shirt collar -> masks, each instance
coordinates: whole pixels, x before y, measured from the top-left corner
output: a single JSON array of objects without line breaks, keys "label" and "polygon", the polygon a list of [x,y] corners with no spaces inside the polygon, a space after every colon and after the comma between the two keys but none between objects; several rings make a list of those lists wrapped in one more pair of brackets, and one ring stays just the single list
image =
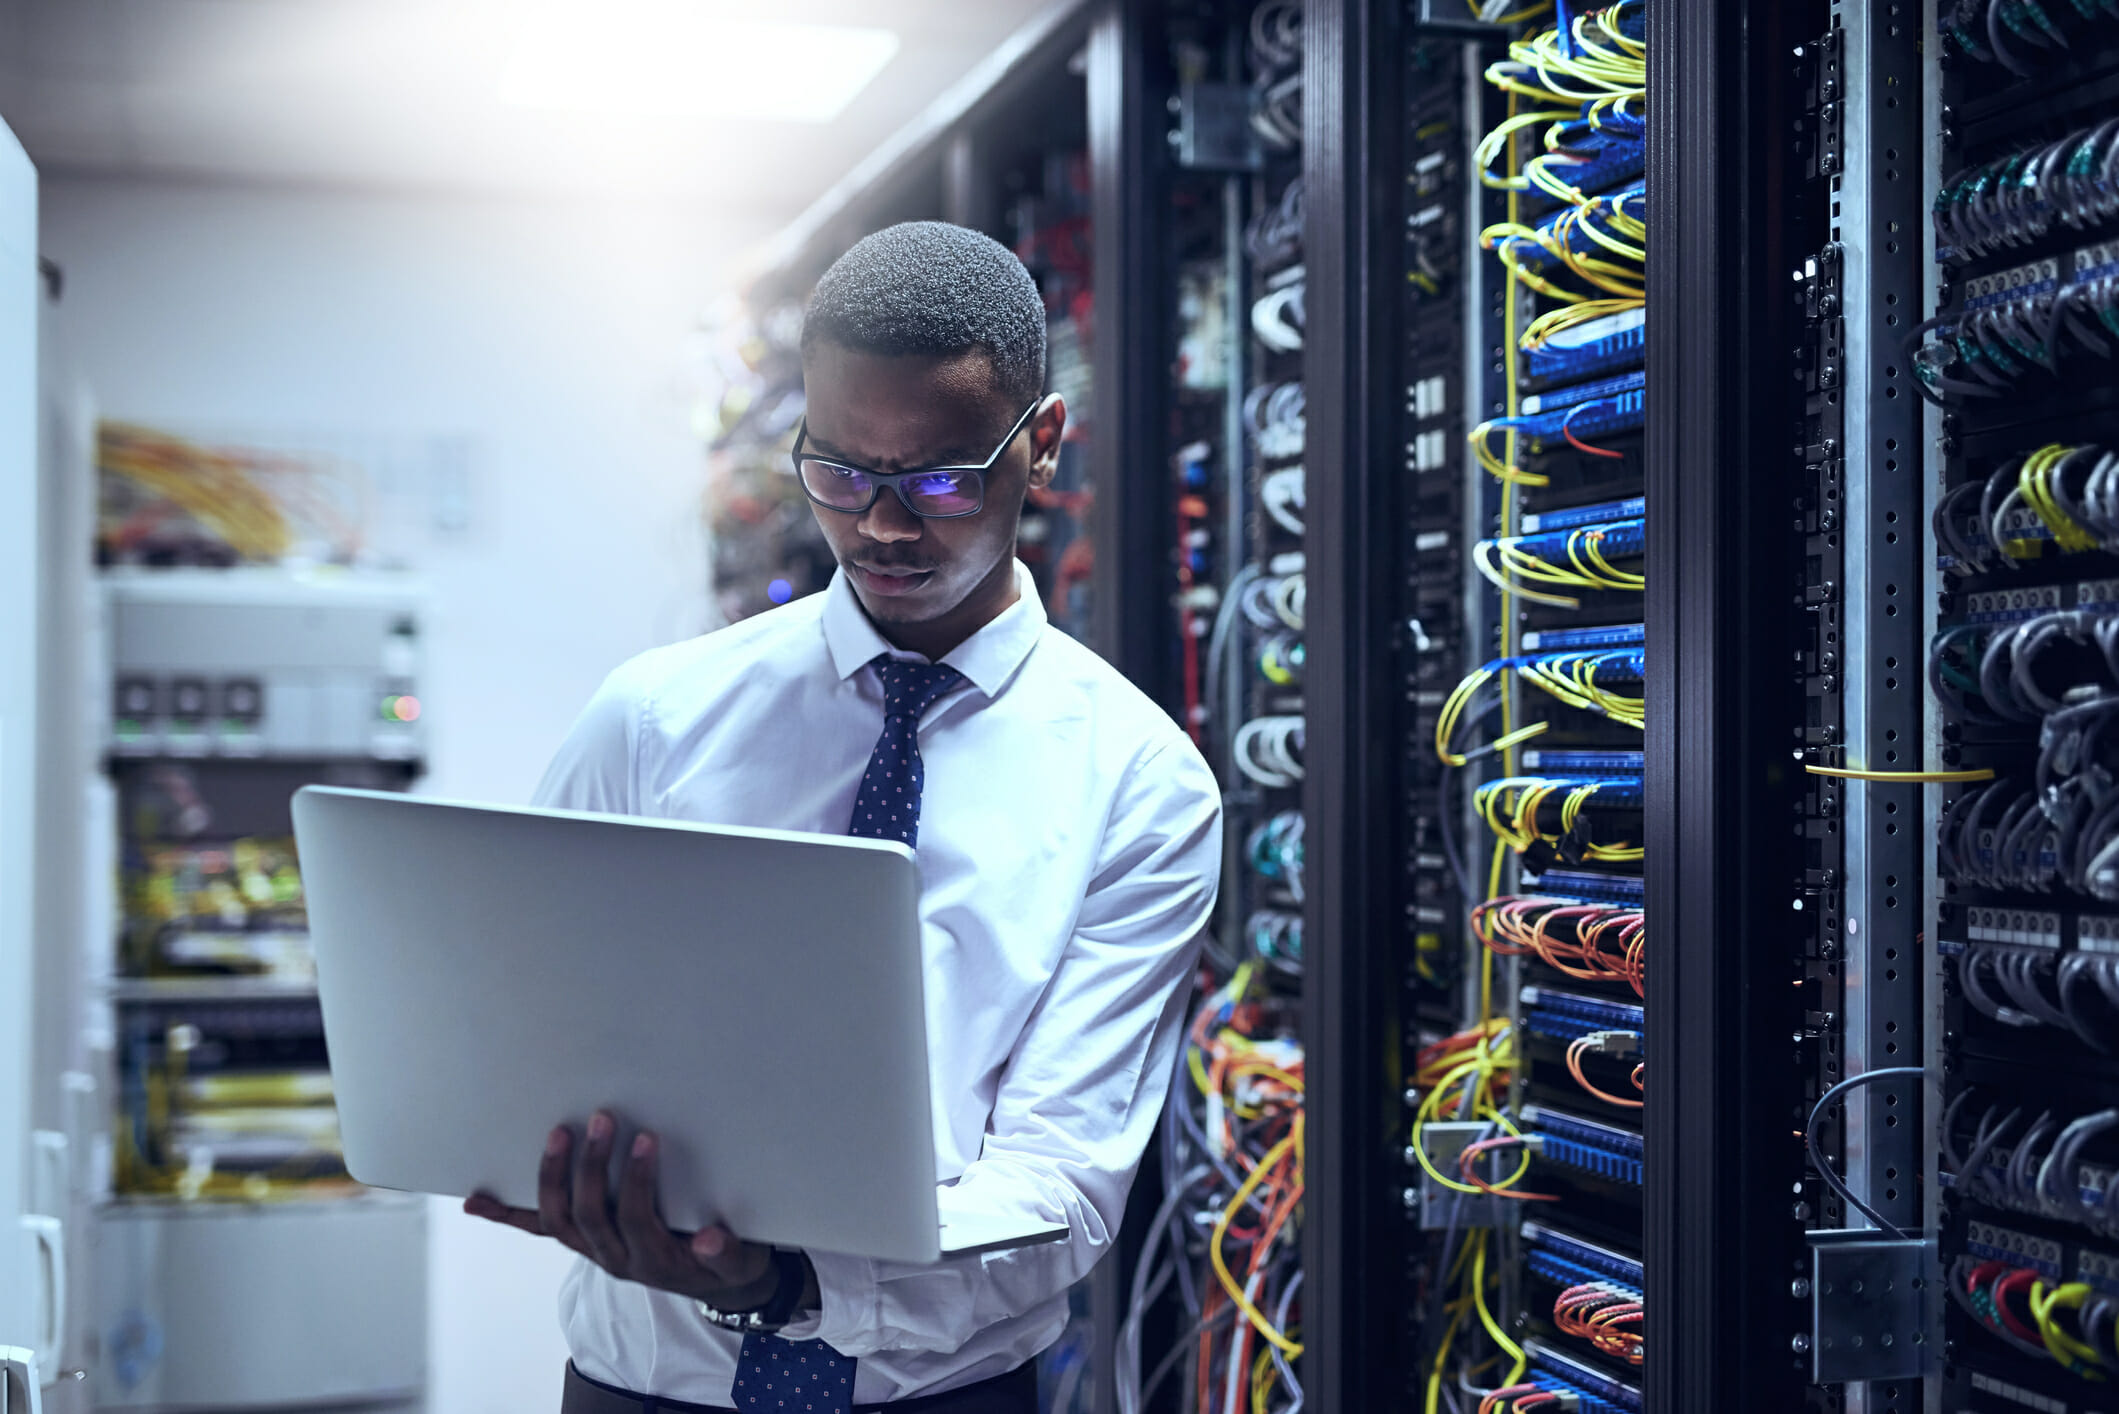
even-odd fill
[{"label": "shirt collar", "polygon": [[[1047,616],[1030,572],[1019,560],[1013,563],[1018,600],[940,660],[958,671],[987,698],[996,695],[1025,660],[1047,624]],[[849,679],[881,653],[916,661],[927,660],[894,647],[884,639],[866,613],[842,568],[836,571],[826,591],[822,615],[823,633],[835,669],[841,680]]]}]

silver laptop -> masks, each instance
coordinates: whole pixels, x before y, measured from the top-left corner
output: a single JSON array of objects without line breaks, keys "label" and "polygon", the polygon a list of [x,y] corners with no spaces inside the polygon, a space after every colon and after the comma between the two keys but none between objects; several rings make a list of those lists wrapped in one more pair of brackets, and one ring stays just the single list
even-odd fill
[{"label": "silver laptop", "polygon": [[469,805],[360,790],[303,787],[293,807],[346,1167],[372,1186],[460,1196],[483,1190],[516,1207],[536,1207],[536,1168],[548,1130],[608,1106],[620,1117],[619,1156],[638,1126],[662,1135],[661,1214],[680,1232],[720,1221],[746,1240],[909,1262],[1059,1239],[1068,1229],[953,1211],[947,1231],[938,1219],[914,855],[897,842],[545,810]]}]

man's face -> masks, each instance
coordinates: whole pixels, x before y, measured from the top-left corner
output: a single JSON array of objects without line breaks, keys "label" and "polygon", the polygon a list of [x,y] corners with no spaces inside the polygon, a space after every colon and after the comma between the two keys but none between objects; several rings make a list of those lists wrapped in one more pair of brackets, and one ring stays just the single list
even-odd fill
[{"label": "man's face", "polygon": [[[1012,560],[1021,509],[1028,487],[1048,485],[1055,471],[1065,406],[1052,397],[986,473],[982,509],[974,515],[951,518],[919,518],[887,487],[866,512],[852,513],[811,505],[824,534],[870,617],[883,627],[943,626],[955,617],[968,617],[958,641],[1012,601]],[[875,471],[983,463],[1025,410],[998,391],[989,358],[979,351],[954,357],[882,356],[852,351],[826,341],[806,357],[807,451]]]}]

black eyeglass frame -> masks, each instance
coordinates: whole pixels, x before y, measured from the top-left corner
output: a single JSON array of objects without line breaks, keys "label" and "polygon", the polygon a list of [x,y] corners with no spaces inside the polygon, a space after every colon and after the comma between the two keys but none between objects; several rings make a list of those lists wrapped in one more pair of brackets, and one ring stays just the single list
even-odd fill
[{"label": "black eyeglass frame", "polygon": [[[1043,394],[1028,407],[984,464],[946,465],[909,468],[894,472],[883,472],[830,457],[803,453],[807,433],[806,414],[802,419],[790,454],[792,467],[807,499],[826,509],[854,515],[867,513],[886,486],[895,493],[908,512],[920,518],[947,519],[977,515],[983,508],[986,476],[1045,404]],[[941,473],[968,474],[975,478],[976,502],[970,509],[951,513],[922,512],[910,499],[903,487],[904,478],[935,475]],[[869,498],[858,507],[836,505],[819,498],[808,486],[802,472],[803,461],[813,461],[870,478]]]}]

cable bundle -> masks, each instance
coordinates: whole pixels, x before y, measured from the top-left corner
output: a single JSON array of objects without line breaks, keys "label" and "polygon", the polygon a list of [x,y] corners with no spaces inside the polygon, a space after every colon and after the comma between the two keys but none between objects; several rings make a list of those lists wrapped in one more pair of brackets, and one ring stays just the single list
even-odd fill
[{"label": "cable bundle", "polygon": [[2119,797],[2099,802],[2097,791],[2109,789],[2109,778],[2100,773],[2094,778],[2075,777],[2063,781],[2049,801],[2019,782],[2000,779],[1949,802],[1938,825],[1936,837],[1938,864],[1945,878],[1963,885],[2044,893],[2063,890],[2119,904]]},{"label": "cable bundle", "polygon": [[[1628,1056],[1640,1054],[1643,1038],[1639,1031],[1605,1030],[1580,1037],[1569,1043],[1565,1055],[1565,1062],[1570,1075],[1585,1092],[1613,1106],[1638,1109],[1645,1105],[1641,1099],[1614,1095],[1600,1088],[1589,1079],[1584,1070],[1584,1059],[1591,1054]],[[1645,1064],[1636,1064],[1631,1071],[1630,1082],[1636,1092],[1644,1091]]]},{"label": "cable bundle", "polygon": [[1278,267],[1301,255],[1305,208],[1303,179],[1298,175],[1289,181],[1278,199],[1258,212],[1247,224],[1244,234],[1245,249],[1261,269]]},{"label": "cable bundle", "polygon": [[2048,259],[2031,268],[1968,282],[1965,310],[1928,320],[1916,327],[1907,342],[1918,389],[1927,400],[1943,406],[1945,395],[1990,398],[2009,392],[2036,367],[2057,377],[2064,357],[2086,352],[2109,360],[2114,350],[2107,336],[2119,338],[2119,248],[2107,245],[2080,252],[2064,279],[2060,260]]},{"label": "cable bundle", "polygon": [[1300,0],[1266,0],[1253,10],[1249,26],[1249,44],[1252,67],[1262,75],[1272,75],[1300,65],[1303,52],[1301,23],[1302,7]]},{"label": "cable bundle", "polygon": [[1246,856],[1253,870],[1266,879],[1285,884],[1295,901],[1299,903],[1305,898],[1303,880],[1305,818],[1301,811],[1279,811],[1251,830],[1246,845]]},{"label": "cable bundle", "polygon": [[1580,980],[1624,982],[1638,995],[1645,995],[1645,916],[1641,908],[1555,897],[1502,895],[1485,900],[1472,909],[1471,921],[1475,935],[1490,952],[1503,957],[1531,955],[1564,974]]},{"label": "cable bundle", "polygon": [[1273,150],[1288,151],[1299,147],[1302,139],[1301,6],[1298,0],[1267,0],[1253,11],[1250,26],[1250,57],[1256,78],[1252,91],[1251,126],[1262,141]]},{"label": "cable bundle", "polygon": [[1300,976],[1302,969],[1304,919],[1300,913],[1274,909],[1262,909],[1252,913],[1245,925],[1253,951],[1270,967],[1285,974]]},{"label": "cable bundle", "polygon": [[1304,744],[1304,719],[1298,715],[1269,715],[1248,720],[1239,728],[1233,743],[1234,759],[1239,769],[1254,782],[1272,788],[1289,788],[1300,783],[1305,773],[1301,755]]},{"label": "cable bundle", "polygon": [[[1640,1329],[1644,1311],[1641,1293],[1613,1282],[1599,1281],[1570,1287],[1557,1297],[1552,1311],[1555,1326],[1564,1333],[1588,1341],[1596,1350],[1636,1365],[1643,1363],[1643,1339]],[[1518,1410],[1527,1407],[1518,1402]]]},{"label": "cable bundle", "polygon": [[2068,609],[2001,624],[1973,623],[1956,625],[1940,632],[1930,645],[1928,679],[1938,698],[1972,723],[1989,726],[2034,724],[2067,712],[2060,726],[2077,730],[2092,723],[2102,730],[2107,695],[2119,690],[2119,609]]},{"label": "cable bundle", "polygon": [[197,526],[202,539],[218,540],[235,559],[273,562],[295,547],[287,510],[258,473],[265,468],[239,456],[207,448],[142,426],[104,421],[98,429],[97,465],[104,478],[99,539],[116,558],[155,542],[158,532],[166,539],[171,523],[186,517]]},{"label": "cable bundle", "polygon": [[2056,140],[1979,164],[1944,182],[1932,210],[1938,262],[1959,264],[2041,239],[2051,231],[2054,219],[2074,230],[2092,229],[2119,215],[2119,118]]},{"label": "cable bundle", "polygon": [[1282,382],[1257,384],[1246,394],[1243,403],[1243,415],[1257,455],[1264,459],[1279,459],[1300,456],[1304,450],[1306,431],[1304,385],[1297,379]]},{"label": "cable bundle", "polygon": [[2119,1039],[2119,955],[2090,951],[2057,952],[2051,949],[1976,942],[1967,944],[1956,960],[1956,978],[1969,1005],[1992,1021],[2011,1027],[2050,1026],[2065,1029],[2099,1053],[2112,1054]]},{"label": "cable bundle", "polygon": [[[1535,228],[1521,224],[1514,216],[1481,232],[1482,245],[1495,249],[1513,278],[1564,305],[1541,316],[1522,332],[1521,346],[1535,350],[1556,332],[1643,305],[1646,230],[1644,189],[1608,190],[1642,175],[1645,162],[1646,53],[1643,0],[1621,0],[1620,4],[1575,16],[1566,35],[1554,28],[1510,44],[1508,59],[1489,65],[1485,80],[1510,95],[1541,106],[1513,114],[1486,134],[1475,154],[1487,187],[1545,196],[1564,210]],[[1494,171],[1518,131],[1544,124],[1543,151],[1513,174]],[[1566,269],[1592,288],[1587,293],[1553,285],[1538,272],[1553,265]]]},{"label": "cable bundle", "polygon": [[[1475,805],[1490,830],[1520,855],[1542,844],[1551,847],[1561,860],[1571,864],[1639,861],[1643,856],[1642,846],[1630,843],[1599,844],[1592,839],[1583,811],[1600,794],[1614,803],[1637,807],[1641,802],[1640,778],[1606,777],[1585,778],[1526,776],[1504,776],[1481,783],[1474,792]],[[1542,831],[1537,820],[1542,808],[1557,795],[1559,802],[1558,834]]]},{"label": "cable bundle", "polygon": [[2092,1142],[2119,1129],[2119,1109],[2107,1109],[2084,1115],[2066,1116],[2045,1108],[2018,1132],[2016,1125],[2024,1116],[2023,1106],[2011,1106],[2004,1114],[2001,1103],[1989,1103],[1966,1135],[1970,1148],[1959,1153],[1960,1120],[1969,1114],[1975,1091],[1967,1088],[1948,1105],[1943,1118],[1943,1150],[1957,1189],[1982,1202],[2088,1228],[2107,1238],[2119,1234],[2119,1185],[2110,1169],[2086,1167],[2085,1155]]},{"label": "cable bundle", "polygon": [[[1434,1268],[1451,1294],[1441,1305],[1447,1319],[1427,1383],[1425,1409],[1436,1411],[1442,1392],[1443,1375],[1460,1332],[1473,1321],[1512,1363],[1497,1391],[1466,1391],[1486,1397],[1480,1408],[1489,1409],[1494,1396],[1532,1393],[1538,1387],[1518,1384],[1528,1365],[1527,1355],[1494,1317],[1490,1297],[1498,1289],[1499,1275],[1487,1265],[1494,1239],[1490,1228],[1459,1228],[1464,1198],[1486,1196],[1525,1201],[1550,1201],[1553,1195],[1522,1191],[1515,1186],[1526,1175],[1535,1140],[1519,1131],[1501,1106],[1517,1064],[1514,1034],[1506,1018],[1490,1017],[1481,1024],[1421,1048],[1416,1054],[1413,1083],[1420,1096],[1407,1149],[1433,1183],[1457,1194]],[[1483,1121],[1482,1135],[1459,1152],[1454,1174],[1445,1173],[1430,1157],[1424,1131],[1430,1122]],[[1496,1158],[1515,1161],[1506,1174],[1493,1167]]]},{"label": "cable bundle", "polygon": [[2063,57],[2075,39],[2107,38],[2119,11],[2113,0],[2073,0],[2065,4],[2042,0],[1945,0],[1938,16],[1938,28],[1951,49],[1974,60],[1999,65],[2015,75],[2029,77],[2039,65]]},{"label": "cable bundle", "polygon": [[1293,536],[1299,537],[1304,534],[1303,512],[1306,508],[1306,481],[1303,467],[1297,465],[1278,469],[1262,474],[1259,485],[1259,501],[1272,521]]},{"label": "cable bundle", "polygon": [[[1571,304],[1608,295],[1638,302],[1645,301],[1644,275],[1646,198],[1644,185],[1638,183],[1620,192],[1586,198],[1551,215],[1534,227],[1508,222],[1496,223],[1481,232],[1481,247],[1493,251],[1516,280],[1539,293]],[[1564,270],[1602,294],[1574,291],[1552,283],[1545,275],[1556,268]]]},{"label": "cable bundle", "polygon": [[1262,344],[1276,352],[1295,352],[1303,347],[1306,318],[1306,284],[1300,266],[1288,267],[1294,276],[1254,302],[1249,313],[1252,331]]},{"label": "cable bundle", "polygon": [[[1614,5],[1573,15],[1566,35],[1553,27],[1510,43],[1507,58],[1487,67],[1486,81],[1499,89],[1538,101],[1562,101],[1603,105],[1643,100],[1646,88],[1645,0],[1621,0]],[[1490,155],[1481,152],[1482,165],[1491,166]]]},{"label": "cable bundle", "polygon": [[1948,1283],[1953,1300],[1982,1327],[2025,1355],[2048,1357],[2087,1381],[2102,1382],[2119,1363],[2119,1299],[2081,1282],[2051,1282],[2036,1269],[1961,1255],[1953,1264]]},{"label": "cable bundle", "polygon": [[1985,479],[1962,482],[1939,500],[1931,519],[1939,543],[1951,558],[1947,569],[1959,577],[2019,566],[2022,561],[2039,557],[2049,542],[2065,553],[2119,549],[2119,453],[2091,444],[2052,443],[2007,461]]},{"label": "cable bundle", "polygon": [[1504,591],[1533,602],[1572,609],[1580,607],[1580,599],[1528,587],[1542,585],[1596,590],[1637,592],[1645,589],[1645,576],[1613,567],[1610,559],[1638,557],[1645,547],[1645,519],[1638,519],[1592,524],[1555,532],[1481,540],[1475,544],[1471,560],[1482,576]]},{"label": "cable bundle", "polygon": [[[1303,1058],[1298,1042],[1257,1035],[1264,1023],[1262,1006],[1251,994],[1256,965],[1245,963],[1203,1002],[1187,1031],[1184,1053],[1161,1128],[1166,1195],[1150,1224],[1114,1358],[1117,1404],[1122,1414],[1139,1414],[1161,1382],[1191,1356],[1189,1410],[1295,1414],[1304,1398],[1293,1360],[1300,1355],[1298,1298],[1302,1281],[1297,1237],[1303,1186]],[[1174,1282],[1191,1326],[1144,1381],[1141,1370],[1141,1325],[1147,1308]],[[1192,1274],[1199,1266],[1211,1267],[1213,1282],[1201,1287]]]},{"label": "cable bundle", "polygon": [[1306,658],[1305,641],[1297,635],[1282,631],[1268,635],[1261,643],[1257,657],[1257,665],[1261,676],[1276,687],[1288,688],[1300,685]]}]

